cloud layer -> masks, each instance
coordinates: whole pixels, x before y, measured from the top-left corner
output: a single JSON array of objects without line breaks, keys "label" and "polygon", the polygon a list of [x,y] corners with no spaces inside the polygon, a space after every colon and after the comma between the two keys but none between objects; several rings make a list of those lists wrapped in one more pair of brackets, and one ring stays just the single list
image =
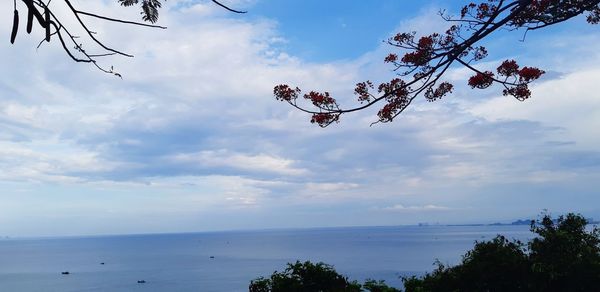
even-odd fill
[{"label": "cloud layer", "polygon": [[[359,80],[391,78],[391,72],[379,61],[388,49],[375,43],[372,51],[355,60],[313,62],[295,57],[284,51],[287,36],[278,31],[278,19],[237,19],[203,2],[169,2],[160,19],[168,31],[138,29],[124,30],[117,26],[95,21],[101,39],[137,56],[133,59],[111,57],[104,62],[113,65],[124,76],[123,80],[96,71],[92,67],[70,62],[54,41],[36,51],[37,37],[20,36],[16,46],[0,46],[0,57],[4,66],[0,83],[0,200],[0,233],[20,235],[188,231],[213,229],[388,224],[408,224],[427,221],[460,222],[505,220],[532,215],[545,208],[558,212],[577,211],[600,214],[596,193],[600,162],[599,141],[600,107],[595,81],[600,78],[600,44],[596,36],[583,36],[577,41],[587,44],[587,54],[576,55],[577,48],[560,46],[559,42],[573,31],[538,36],[524,45],[520,58],[557,74],[535,85],[533,99],[522,103],[498,95],[496,91],[473,91],[460,85],[453,97],[435,104],[420,102],[394,123],[369,127],[374,118],[373,110],[344,117],[341,123],[324,130],[309,124],[308,117],[273,100],[272,87],[283,82],[351,98],[352,85]],[[425,8],[422,15],[400,22],[399,29],[429,31],[440,25],[429,20],[431,11]],[[91,10],[137,18],[114,3],[98,2],[84,4]],[[547,41],[557,45],[547,49],[554,58],[541,60],[531,51]],[[458,68],[448,75],[463,82],[465,73]],[[8,35],[7,27],[0,27],[0,35]],[[78,223],[63,225],[76,217]],[[491,47],[504,39],[491,40]]]}]

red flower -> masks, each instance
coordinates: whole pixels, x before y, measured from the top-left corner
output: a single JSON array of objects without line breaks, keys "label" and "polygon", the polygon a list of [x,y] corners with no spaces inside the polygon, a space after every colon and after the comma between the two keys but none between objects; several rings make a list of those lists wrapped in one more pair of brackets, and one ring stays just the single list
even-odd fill
[{"label": "red flower", "polygon": [[393,37],[393,41],[394,41],[401,44],[402,43],[404,43],[412,41],[414,37],[414,34],[410,33],[398,33]]},{"label": "red flower", "polygon": [[412,65],[416,66],[420,66],[425,64],[429,61],[431,54],[424,50],[416,50],[416,51],[408,53],[407,53],[402,57],[401,62]]},{"label": "red flower", "polygon": [[494,75],[491,71],[486,71],[482,73],[477,72],[477,74],[469,78],[468,83],[468,85],[474,88],[484,89],[488,87],[492,84],[494,80],[493,79]]},{"label": "red flower", "polygon": [[504,89],[503,92],[504,96],[511,95],[513,96],[520,101],[523,101],[531,97],[531,92],[526,84],[522,84],[508,89]]},{"label": "red flower", "polygon": [[395,63],[399,57],[395,54],[392,53],[388,55],[384,60],[385,63]]},{"label": "red flower", "polygon": [[418,47],[421,49],[427,50],[432,48],[434,43],[434,37],[433,35],[431,36],[421,37],[418,42]]},{"label": "red flower", "polygon": [[519,78],[521,82],[530,82],[537,79],[546,72],[544,71],[534,67],[524,67],[518,72]]},{"label": "red flower", "polygon": [[427,100],[431,102],[441,98],[447,94],[452,92],[453,88],[452,84],[448,82],[442,82],[434,91],[432,87],[428,88],[424,95]]},{"label": "red flower", "polygon": [[362,103],[362,102],[367,101],[367,103],[370,99],[371,95],[369,92],[369,88],[373,89],[373,84],[369,81],[364,81],[366,82],[361,82],[356,84],[356,88],[355,89],[354,94],[358,96],[358,100]]},{"label": "red flower", "polygon": [[402,80],[398,78],[394,78],[388,83],[384,83],[380,84],[378,88],[378,92],[383,92],[387,99],[389,100],[395,97],[398,98],[403,98],[407,96],[409,92],[409,88],[406,87],[406,83]]},{"label": "red flower", "polygon": [[327,106],[335,104],[336,102],[334,98],[330,97],[330,94],[327,92],[321,93],[313,91],[309,93],[304,95],[305,100],[306,99],[310,99],[313,104],[314,105],[318,107],[327,107]]},{"label": "red flower", "polygon": [[489,15],[490,7],[487,3],[481,3],[478,8],[477,11],[477,16],[475,16],[479,19],[483,19]]},{"label": "red flower", "polygon": [[295,89],[290,88],[288,85],[282,84],[274,87],[274,94],[277,100],[286,101],[290,102],[291,101],[297,99],[298,95],[301,91],[297,86]]},{"label": "red flower", "polygon": [[389,100],[388,104],[385,105],[378,113],[379,118],[381,122],[391,122],[396,115],[403,109],[408,105],[408,98],[404,97],[400,98],[396,98]]},{"label": "red flower", "polygon": [[512,76],[518,72],[519,68],[519,66],[516,61],[512,60],[505,60],[497,69],[498,74],[504,76],[508,77]]},{"label": "red flower", "polygon": [[317,114],[313,114],[311,119],[311,123],[317,123],[320,127],[325,127],[334,122],[337,122],[339,119],[339,114],[327,113],[315,113]]}]

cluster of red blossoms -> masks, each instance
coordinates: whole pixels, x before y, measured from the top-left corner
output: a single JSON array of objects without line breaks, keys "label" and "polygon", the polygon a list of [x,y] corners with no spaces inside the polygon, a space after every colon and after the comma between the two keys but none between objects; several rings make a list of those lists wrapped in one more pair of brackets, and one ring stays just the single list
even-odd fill
[{"label": "cluster of red blossoms", "polygon": [[296,100],[301,90],[297,87],[293,90],[290,86],[283,84],[282,85],[278,85],[274,87],[274,96],[275,96],[277,100],[290,102]]},{"label": "cluster of red blossoms", "polygon": [[394,78],[389,82],[380,84],[378,88],[378,92],[384,94],[388,99],[397,97],[398,98],[406,97],[409,93],[410,88],[408,88],[403,80],[398,78]]},{"label": "cluster of red blossoms", "polygon": [[[560,22],[585,12],[589,12],[587,19],[588,23],[592,24],[596,24],[600,23],[600,7],[592,0],[587,1],[581,0],[530,0],[526,7],[512,18],[508,25],[517,28],[526,26],[531,28],[547,26],[547,25]],[[477,20],[484,21],[494,15],[499,10],[500,0],[488,0],[478,4],[472,2],[463,7],[460,14],[461,19],[468,17]]]},{"label": "cluster of red blossoms", "polygon": [[398,60],[398,55],[393,53],[390,53],[389,55],[385,57],[384,62],[387,63],[396,63]]},{"label": "cluster of red blossoms", "polygon": [[401,100],[399,100],[394,102],[390,102],[383,107],[378,113],[378,116],[381,122],[382,121],[386,122],[388,121],[392,121],[393,119],[397,114],[400,109],[404,108],[407,104]]},{"label": "cluster of red blossoms", "polygon": [[477,72],[474,76],[470,77],[467,84],[473,88],[484,89],[490,86],[494,81],[494,73],[493,73],[489,71],[484,71],[486,72]]},{"label": "cluster of red blossoms", "polygon": [[334,122],[337,122],[339,119],[339,114],[327,113],[315,113],[317,114],[313,114],[311,119],[311,123],[315,123],[322,127],[325,127]]},{"label": "cluster of red blossoms", "polygon": [[521,84],[516,86],[504,89],[502,94],[506,96],[510,95],[521,101],[523,101],[527,99],[531,96],[531,92],[526,84]]},{"label": "cluster of red blossoms", "polygon": [[[321,112],[312,114],[311,123],[319,124],[321,127],[325,127],[334,122],[338,122],[340,114],[328,112],[334,110],[339,110],[336,100],[330,96],[328,92],[321,93],[319,92],[312,91],[304,95],[304,98],[311,101],[313,105],[321,109]],[[298,87],[294,88],[284,84],[276,85],[273,92],[277,100],[284,101],[295,105],[297,99],[301,91]]]},{"label": "cluster of red blossoms", "polygon": [[[304,98],[310,100],[315,106],[323,108],[329,108],[336,105],[336,100],[330,96],[331,95],[327,92],[322,93],[318,92],[312,91],[304,95]],[[277,100],[285,101],[290,102],[295,102],[301,92],[301,91],[298,87],[294,88],[284,84],[282,84],[274,87],[274,94]]]},{"label": "cluster of red blossoms", "polygon": [[409,96],[411,89],[403,80],[398,78],[394,78],[389,82],[380,84],[378,88],[378,92],[383,94],[388,103],[378,112],[378,114],[380,121],[387,122],[392,121],[395,116],[408,105],[410,101]]},{"label": "cluster of red blossoms", "polygon": [[[460,38],[460,25],[452,25],[444,34],[434,33],[415,40],[415,33],[399,33],[388,40],[389,45],[400,48],[409,50],[401,56],[391,53],[385,57],[384,62],[396,64],[396,69],[405,68],[410,72],[414,72],[414,69],[420,69],[424,73],[429,67],[429,63],[433,60],[438,58],[446,52],[456,47]],[[483,47],[467,47],[465,51],[458,56],[463,57],[470,53],[474,55],[473,60],[479,60],[487,56],[487,50]],[[409,75],[407,73],[400,75]]]},{"label": "cluster of red blossoms", "polygon": [[310,100],[313,104],[314,105],[318,107],[325,108],[336,104],[336,102],[334,98],[332,98],[328,92],[321,93],[313,91],[309,93],[304,95],[304,98]]},{"label": "cluster of red blossoms", "polygon": [[451,83],[447,82],[442,82],[434,91],[433,87],[429,87],[426,91],[424,95],[426,99],[430,102],[432,102],[442,98],[444,96],[452,92],[454,86]]},{"label": "cluster of red blossoms", "polygon": [[505,86],[503,93],[505,95],[511,95],[521,101],[530,97],[531,93],[528,87],[528,84],[542,76],[546,72],[534,67],[524,67],[520,69],[520,67],[515,60],[505,60],[497,69],[498,76],[503,76],[504,80],[495,79],[495,74],[489,71],[479,72],[469,78],[468,83],[472,88],[476,88],[483,89],[489,87],[494,82],[499,82]]},{"label": "cluster of red blossoms", "polygon": [[424,65],[430,61],[434,50],[434,44],[437,43],[438,34],[431,34],[433,35],[421,37],[417,43],[417,48],[412,52],[407,53],[401,58],[401,62],[418,66]]},{"label": "cluster of red blossoms", "polygon": [[369,102],[371,98],[371,94],[369,93],[369,89],[373,89],[373,85],[371,81],[367,81],[363,82],[358,82],[354,91],[354,94],[358,96],[358,100],[362,103],[363,102]]},{"label": "cluster of red blossoms", "polygon": [[519,66],[515,60],[505,60],[497,69],[498,74],[506,77],[510,77],[513,76],[519,72]]},{"label": "cluster of red blossoms", "polygon": [[472,2],[462,8],[460,14],[462,19],[468,15],[481,20],[486,18],[490,16],[495,13],[498,8],[497,6],[492,4],[496,0],[491,0],[489,4],[485,2],[478,4]]},{"label": "cluster of red blossoms", "polygon": [[587,22],[591,24],[598,24],[600,21],[600,8],[597,1],[591,0],[584,1],[582,0],[531,0],[531,3],[518,15],[514,19],[510,24],[515,27],[529,26],[532,27],[542,27],[551,24],[558,23],[585,12],[590,12],[587,16]]},{"label": "cluster of red blossoms", "polygon": [[520,83],[528,83],[537,79],[541,77],[545,72],[545,71],[539,69],[534,67],[524,67],[519,70],[519,66],[515,60],[506,60],[496,69],[499,75],[507,77],[513,77],[518,78]]},{"label": "cluster of red blossoms", "polygon": [[534,67],[523,67],[518,73],[520,82],[530,82],[539,78],[546,72],[544,71]]}]

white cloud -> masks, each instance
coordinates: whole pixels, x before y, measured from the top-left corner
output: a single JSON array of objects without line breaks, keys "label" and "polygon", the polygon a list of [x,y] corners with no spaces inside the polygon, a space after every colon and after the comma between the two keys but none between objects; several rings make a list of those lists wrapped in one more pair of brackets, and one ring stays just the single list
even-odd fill
[{"label": "white cloud", "polygon": [[[470,110],[473,114],[492,121],[507,120],[527,120],[540,122],[545,125],[559,127],[563,129],[555,138],[576,141],[578,148],[593,150],[600,148],[600,136],[589,133],[591,129],[600,127],[600,96],[598,92],[596,83],[600,78],[600,70],[593,68],[584,68],[577,71],[566,74],[560,79],[540,83],[534,86],[532,99],[525,102],[520,102],[504,97],[496,97],[473,107]],[[589,61],[598,64],[598,59]]]},{"label": "white cloud", "polygon": [[401,204],[398,204],[388,207],[381,208],[381,210],[388,211],[436,211],[451,210],[451,208],[431,204],[420,206],[405,206]]},{"label": "white cloud", "polygon": [[98,173],[108,172],[118,168],[123,168],[127,167],[127,162],[121,162],[110,161],[100,158],[98,153],[80,147],[67,144],[58,143],[56,139],[38,140],[34,142],[0,142],[0,179],[4,181],[49,182],[65,182],[70,183],[86,181],[88,176]]},{"label": "white cloud", "polygon": [[359,187],[359,185],[354,183],[307,183],[306,186],[308,192],[311,193],[334,192],[352,189]]},{"label": "white cloud", "polygon": [[202,151],[197,153],[187,154],[176,154],[170,160],[180,163],[190,163],[197,164],[201,167],[226,167],[243,170],[273,173],[285,175],[300,175],[307,174],[308,170],[301,168],[294,167],[295,161],[265,154],[250,155],[239,153],[231,153],[226,150],[220,150],[216,151]]}]

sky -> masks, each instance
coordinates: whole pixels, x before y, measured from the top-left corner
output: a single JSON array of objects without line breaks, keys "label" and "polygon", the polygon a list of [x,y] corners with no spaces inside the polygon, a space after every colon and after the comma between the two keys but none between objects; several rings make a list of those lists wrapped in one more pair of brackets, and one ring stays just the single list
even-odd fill
[{"label": "sky", "polygon": [[[184,232],[224,230],[445,223],[505,222],[537,216],[545,209],[556,215],[572,211],[600,219],[600,95],[596,87],[600,76],[600,33],[580,17],[552,28],[529,33],[524,42],[522,32],[499,32],[483,42],[491,54],[478,68],[495,68],[502,60],[516,58],[520,63],[541,68],[549,73],[533,85],[533,97],[523,103],[501,94],[501,87],[474,91],[465,84],[470,72],[455,66],[445,77],[457,85],[454,94],[435,103],[419,100],[392,123],[371,125],[376,119],[376,108],[343,116],[340,123],[323,129],[309,123],[310,117],[274,99],[272,92],[274,85],[284,83],[310,90],[330,91],[343,105],[354,105],[353,85],[365,79],[383,83],[396,75],[382,59],[393,50],[382,41],[397,32],[417,31],[420,35],[443,30],[449,25],[436,16],[440,9],[457,12],[461,1],[223,0],[232,7],[249,11],[242,15],[229,13],[207,1],[167,0],[158,23],[169,28],[165,30],[127,26],[86,19],[105,43],[132,54],[134,58],[114,56],[102,59],[101,63],[118,71],[124,79],[102,73],[90,65],[71,62],[55,39],[37,49],[42,33],[19,34],[15,45],[9,45],[10,25],[1,25],[0,68],[0,236],[50,236]],[[122,8],[114,1],[80,1],[81,9],[136,20],[140,17],[138,8]],[[12,19],[10,7],[0,10],[0,19]]]}]

